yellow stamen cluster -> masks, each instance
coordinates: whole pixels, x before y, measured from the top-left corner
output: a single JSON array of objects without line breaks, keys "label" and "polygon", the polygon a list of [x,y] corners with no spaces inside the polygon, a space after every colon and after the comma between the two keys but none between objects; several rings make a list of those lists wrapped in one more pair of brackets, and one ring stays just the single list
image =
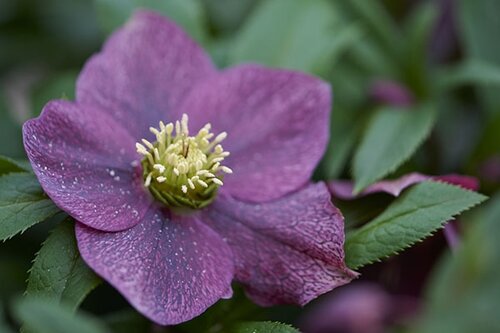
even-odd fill
[{"label": "yellow stamen cluster", "polygon": [[230,174],[233,170],[221,164],[228,155],[229,157],[229,152],[225,151],[220,143],[226,138],[227,133],[223,132],[216,136],[210,132],[211,125],[207,124],[201,128],[195,136],[189,136],[188,116],[183,113],[181,121],[165,124],[160,121],[158,129],[151,126],[150,130],[156,137],[156,142],[152,143],[144,138],[136,144],[137,152],[144,156],[142,163],[143,168],[144,184],[156,198],[169,206],[199,208],[205,206],[211,202],[215,196],[217,188],[223,185],[223,173]]}]

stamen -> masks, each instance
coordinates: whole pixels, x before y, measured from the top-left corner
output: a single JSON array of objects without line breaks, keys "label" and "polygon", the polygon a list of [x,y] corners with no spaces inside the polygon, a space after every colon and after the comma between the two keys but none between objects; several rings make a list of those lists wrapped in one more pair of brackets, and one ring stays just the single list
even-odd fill
[{"label": "stamen", "polygon": [[144,185],[147,187],[149,187],[149,186],[151,182],[152,177],[152,173],[149,173],[146,178]]},{"label": "stamen", "polygon": [[161,161],[160,160],[159,150],[156,148],[154,148],[154,156],[157,161]]},{"label": "stamen", "polygon": [[181,174],[183,174],[187,173],[188,169],[188,167],[186,163],[179,163],[179,166],[178,164],[177,168]]},{"label": "stamen", "polygon": [[215,162],[220,162],[224,160],[224,157],[217,157],[213,159],[212,162],[217,163]]},{"label": "stamen", "polygon": [[160,136],[160,131],[159,131],[155,128],[154,127],[150,127],[149,129],[151,133],[155,135],[157,138],[157,140]]},{"label": "stamen", "polygon": [[154,149],[154,147],[152,143],[145,139],[142,139],[142,142],[150,149]]},{"label": "stamen", "polygon": [[223,183],[220,179],[216,178],[211,178],[211,181],[220,186],[224,185],[223,184]]},{"label": "stamen", "polygon": [[212,126],[207,122],[194,136],[189,136],[189,118],[187,114],[183,114],[180,120],[166,124],[160,120],[158,124],[159,128],[152,127],[148,130],[157,137],[154,143],[144,139],[136,143],[136,149],[138,153],[144,156],[142,161],[144,182],[144,186],[151,188],[151,193],[158,199],[166,204],[175,206],[184,205],[195,208],[203,207],[213,200],[217,187],[223,185],[222,178],[224,174],[229,174],[233,172],[230,168],[221,164],[230,153],[225,151],[220,143],[227,138],[227,133],[223,132],[216,135],[210,131]]},{"label": "stamen", "polygon": [[169,124],[165,125],[165,130],[167,134],[168,135],[170,136],[172,134],[174,127],[173,123],[167,123]]},{"label": "stamen", "polygon": [[215,146],[214,151],[215,153],[219,154],[223,152],[223,149],[221,145],[219,144]]},{"label": "stamen", "polygon": [[141,144],[140,143],[136,143],[136,146],[137,152],[143,155],[149,154],[148,153],[148,152],[146,148]]},{"label": "stamen", "polygon": [[180,135],[182,134],[181,129],[180,122],[178,121],[176,121],[175,124],[176,135]]},{"label": "stamen", "polygon": [[212,166],[211,170],[215,172],[219,168],[220,164],[221,163],[217,162]]},{"label": "stamen", "polygon": [[188,116],[187,114],[183,114],[181,122],[182,128],[182,133],[187,136],[189,134],[188,125]]},{"label": "stamen", "polygon": [[227,133],[225,132],[220,133],[216,138],[215,137],[214,143],[218,143],[223,141],[227,136]]},{"label": "stamen", "polygon": [[163,173],[165,171],[165,167],[163,165],[159,164],[154,164],[154,166],[152,166],[160,172],[158,173]]},{"label": "stamen", "polygon": [[206,188],[208,187],[208,184],[202,180],[198,179],[197,182],[202,186]]},{"label": "stamen", "polygon": [[230,170],[230,168],[226,166],[222,166],[221,168],[220,166],[221,171],[225,172],[223,173],[232,174],[233,172],[231,168]]}]

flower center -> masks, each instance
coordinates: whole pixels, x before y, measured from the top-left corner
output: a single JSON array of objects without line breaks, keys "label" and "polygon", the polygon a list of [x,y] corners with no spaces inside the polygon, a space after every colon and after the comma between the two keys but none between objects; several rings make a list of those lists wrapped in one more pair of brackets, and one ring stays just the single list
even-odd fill
[{"label": "flower center", "polygon": [[211,127],[209,123],[202,127],[195,136],[189,136],[188,121],[188,116],[183,114],[180,122],[164,124],[161,120],[158,129],[151,126],[150,130],[156,137],[156,142],[152,143],[145,139],[136,143],[137,152],[144,156],[142,161],[144,184],[150,191],[154,197],[169,207],[178,207],[201,208],[212,202],[215,197],[218,188],[223,185],[223,173],[231,174],[233,170],[221,164],[229,154],[220,144],[226,137],[227,133],[223,132],[214,137],[214,134],[210,132]]}]

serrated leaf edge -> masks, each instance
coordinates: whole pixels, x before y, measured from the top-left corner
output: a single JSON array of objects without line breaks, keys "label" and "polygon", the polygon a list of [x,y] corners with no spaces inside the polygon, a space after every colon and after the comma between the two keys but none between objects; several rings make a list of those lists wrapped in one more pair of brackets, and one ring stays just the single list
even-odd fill
[{"label": "serrated leaf edge", "polygon": [[[455,187],[467,192],[473,193],[478,196],[477,201],[465,207],[454,214],[448,219],[441,221],[437,227],[426,234],[420,238],[401,247],[390,254],[384,256],[373,260],[368,261],[362,264],[353,266],[347,266],[351,269],[356,270],[367,265],[379,262],[399,254],[405,250],[412,247],[414,245],[422,242],[430,236],[434,235],[438,231],[444,229],[445,225],[450,221],[454,220],[456,216],[457,216],[470,209],[480,204],[489,198],[488,197],[474,191],[458,186],[452,185],[441,180],[430,180],[422,183],[431,182],[435,182],[444,184],[451,187]],[[348,237],[348,233],[346,236],[346,243]]]},{"label": "serrated leaf edge", "polygon": [[[42,194],[45,198],[46,199],[51,201],[53,205],[59,209],[59,211],[57,211],[53,214],[48,216],[44,219],[35,222],[31,225],[17,232],[16,233],[4,238],[0,238],[0,243],[2,244],[6,242],[19,235],[23,235],[25,231],[33,227],[38,224],[42,223],[57,214],[62,212],[52,200],[43,190],[43,187],[42,189]],[[0,180],[8,176],[16,175],[33,174],[32,172],[25,170],[27,171],[14,171],[10,172],[0,175]]]}]

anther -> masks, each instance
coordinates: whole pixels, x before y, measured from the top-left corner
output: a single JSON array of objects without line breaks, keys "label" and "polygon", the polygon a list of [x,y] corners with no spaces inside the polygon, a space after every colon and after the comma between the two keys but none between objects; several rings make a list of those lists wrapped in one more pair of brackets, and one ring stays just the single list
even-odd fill
[{"label": "anther", "polygon": [[142,139],[142,142],[150,149],[154,149],[154,147],[152,143],[145,139]]},{"label": "anther", "polygon": [[154,148],[154,156],[157,161],[160,161],[160,157],[159,152],[157,148]]},{"label": "anther", "polygon": [[161,173],[163,173],[165,171],[165,167],[163,165],[159,164],[155,164],[153,167]]},{"label": "anther", "polygon": [[174,127],[173,123],[167,123],[169,124],[165,125],[165,130],[168,136],[170,136],[172,134]]},{"label": "anther", "polygon": [[140,143],[136,143],[136,146],[137,152],[143,155],[149,154],[148,153],[148,152],[146,148],[141,144]]},{"label": "anther", "polygon": [[227,133],[225,132],[223,132],[218,135],[217,136],[214,140],[214,143],[218,143],[223,141],[227,136]]},{"label": "anther", "polygon": [[208,184],[202,180],[198,179],[197,182],[202,186],[206,188],[208,187]]},{"label": "anther", "polygon": [[145,181],[144,184],[147,187],[149,187],[151,182],[152,176],[152,175],[150,172],[147,176]]},{"label": "anther", "polygon": [[188,115],[183,113],[181,121],[182,129],[182,133],[187,136],[189,134],[188,125]]},{"label": "anther", "polygon": [[224,185],[223,184],[223,183],[220,179],[216,178],[211,178],[211,181],[216,184],[220,186]]},{"label": "anther", "polygon": [[216,194],[217,187],[223,185],[222,174],[228,174],[233,173],[231,169],[221,164],[229,153],[225,151],[220,143],[227,137],[227,132],[216,135],[210,131],[212,126],[208,123],[199,130],[195,136],[189,136],[189,115],[183,114],[180,120],[166,124],[162,121],[158,121],[158,128],[150,127],[149,131],[157,137],[154,143],[144,139],[136,143],[136,149],[138,153],[144,156],[142,161],[144,182],[144,186],[151,188],[152,195],[168,206],[187,206],[193,208],[199,208],[208,205],[213,199]]},{"label": "anther", "polygon": [[221,168],[220,166],[221,171],[225,172],[223,173],[232,174],[233,172],[231,168],[230,170],[230,168],[226,166],[222,166]]}]

